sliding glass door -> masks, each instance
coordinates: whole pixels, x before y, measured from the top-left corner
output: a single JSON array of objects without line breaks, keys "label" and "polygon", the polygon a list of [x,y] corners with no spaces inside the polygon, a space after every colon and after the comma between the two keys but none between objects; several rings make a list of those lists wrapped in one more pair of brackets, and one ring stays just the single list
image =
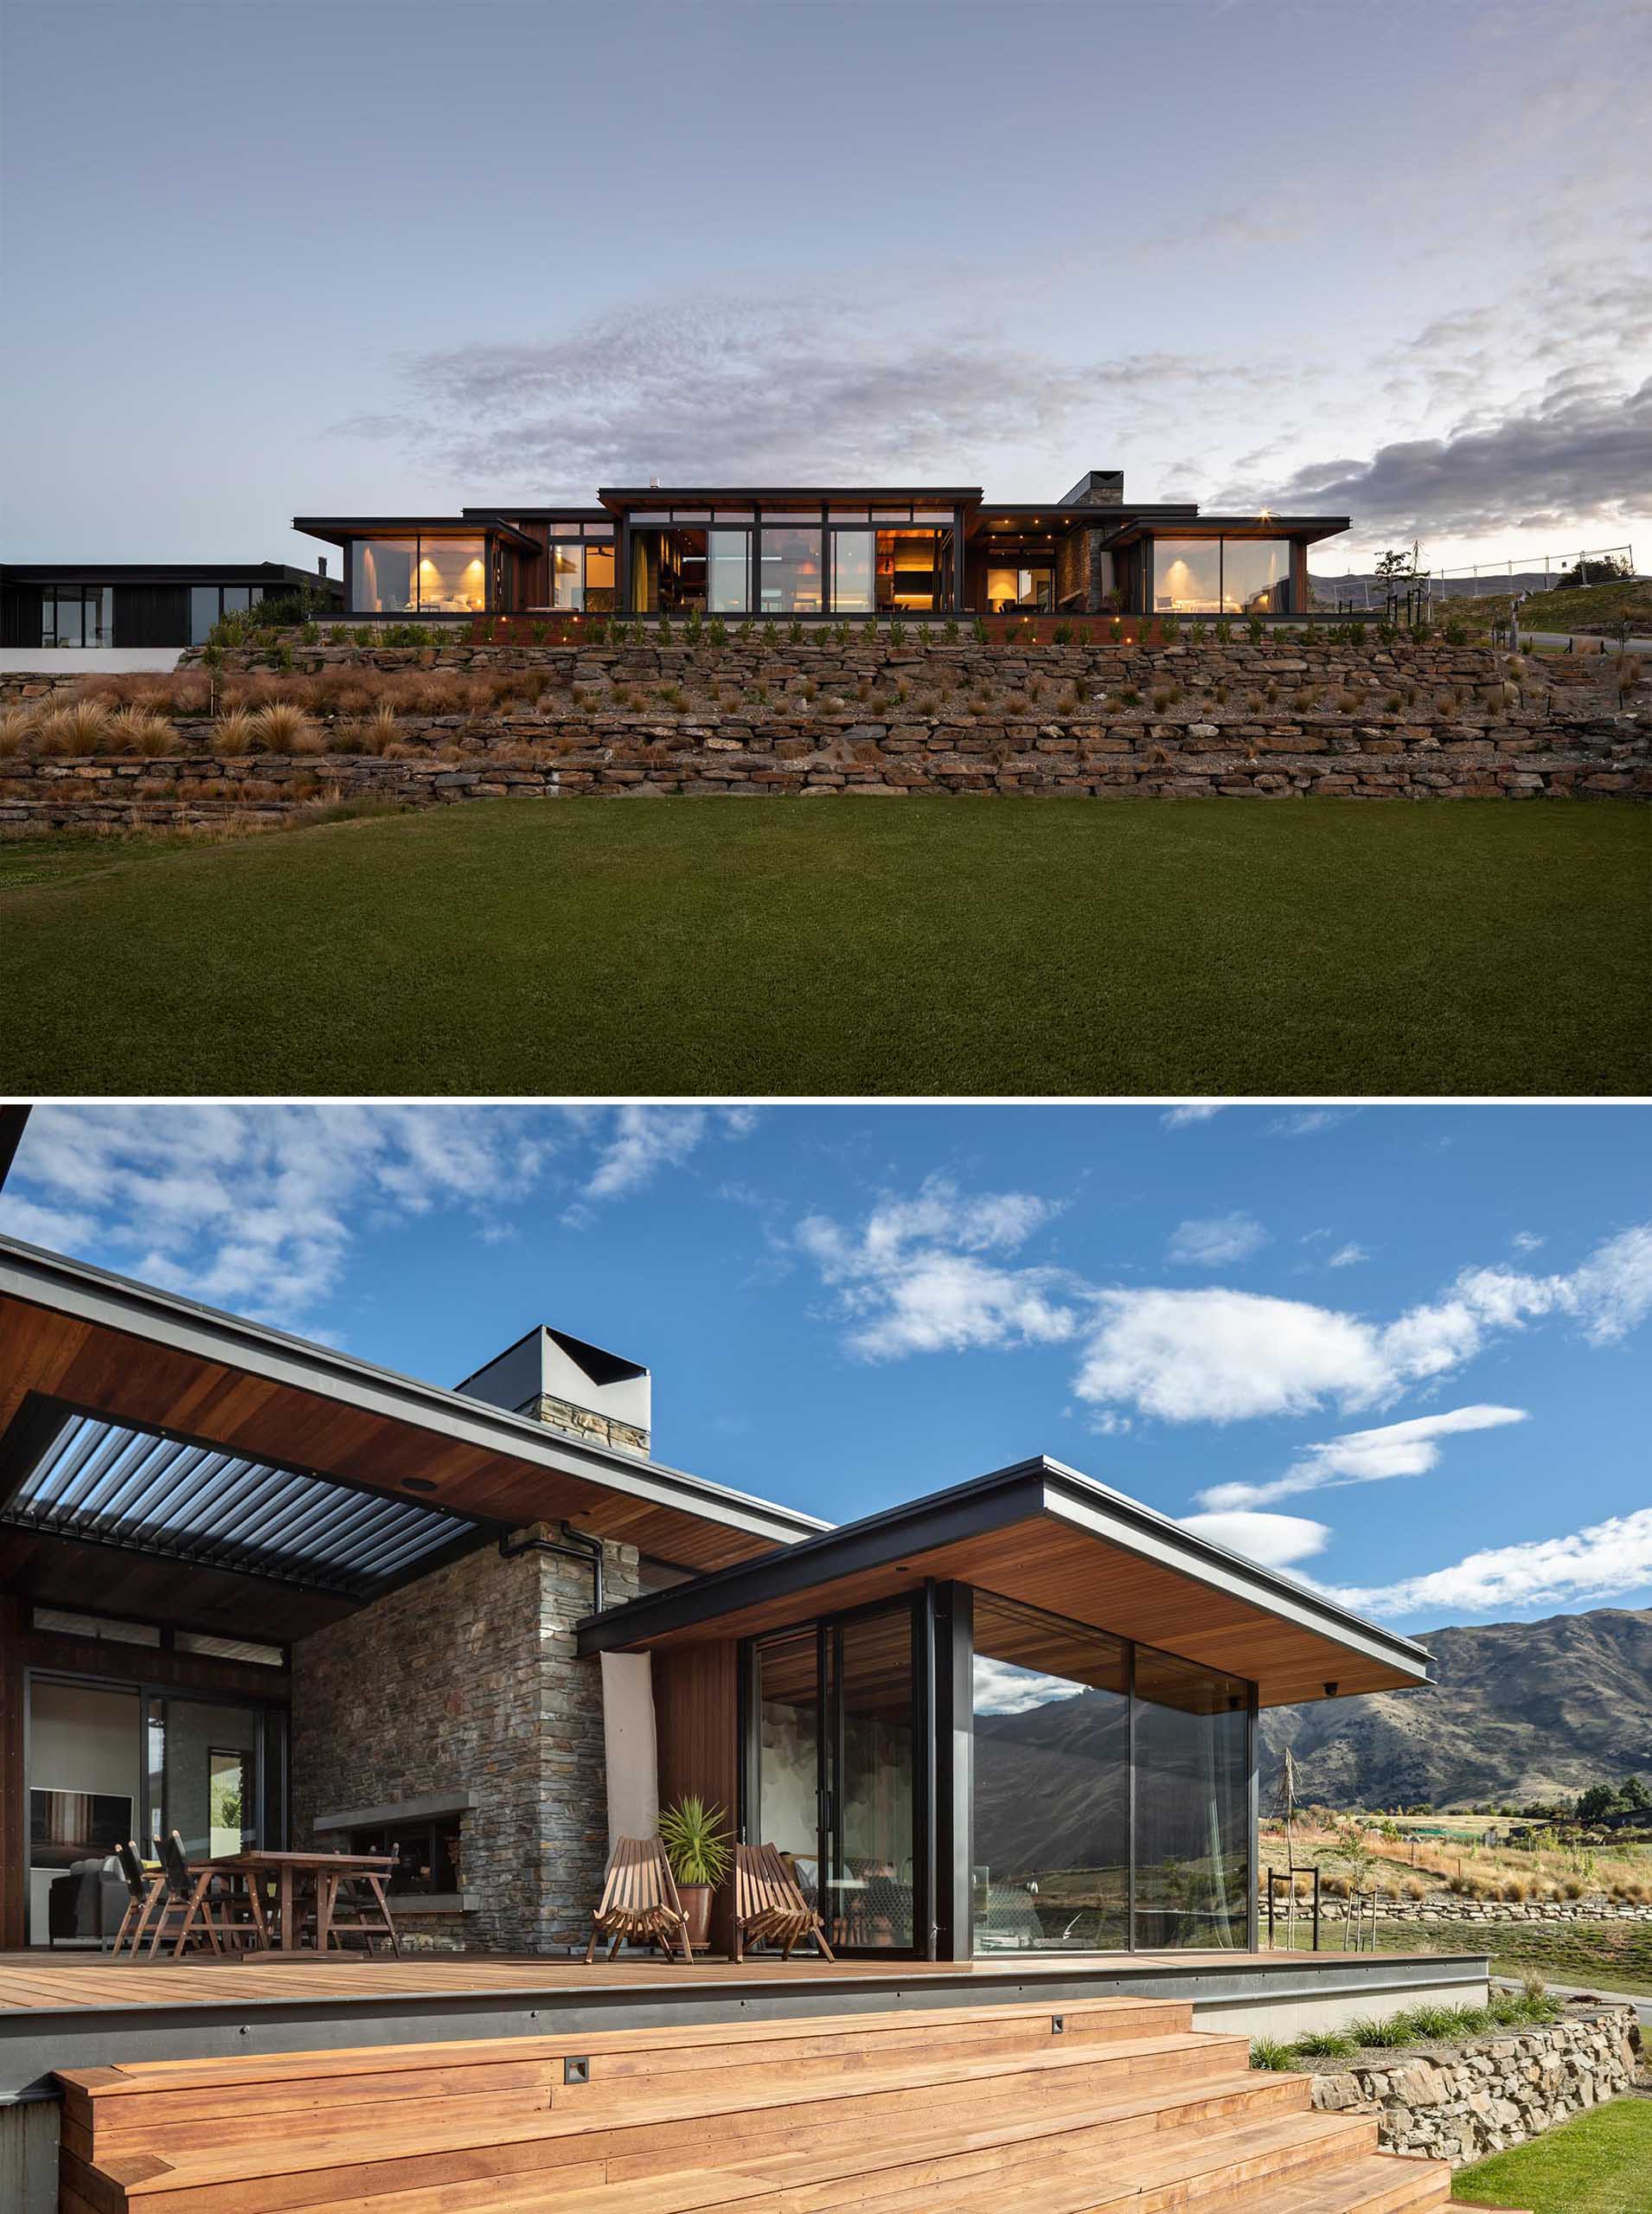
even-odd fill
[{"label": "sliding glass door", "polygon": [[919,1609],[905,1602],[792,1630],[754,1643],[748,1669],[746,1838],[778,1846],[823,1916],[833,1948],[856,1952],[912,1952],[926,1926],[919,1808],[927,1751],[919,1727],[917,1649]]}]

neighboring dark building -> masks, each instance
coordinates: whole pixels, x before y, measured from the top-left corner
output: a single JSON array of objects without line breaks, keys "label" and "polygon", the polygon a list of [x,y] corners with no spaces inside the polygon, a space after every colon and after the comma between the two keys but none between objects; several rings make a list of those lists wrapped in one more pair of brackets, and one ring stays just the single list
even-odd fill
[{"label": "neighboring dark building", "polygon": [[273,562],[176,564],[22,564],[0,562],[0,646],[35,649],[58,647],[181,647],[203,643],[221,615],[300,591],[322,593],[342,603],[342,586],[337,578]]},{"label": "neighboring dark building", "polygon": [[1347,529],[1348,516],[1201,515],[1196,505],[1126,502],[1122,471],[1092,470],[1053,503],[989,503],[980,487],[607,488],[595,506],[471,507],[449,516],[294,517],[294,528],[339,547],[344,554],[346,612],[355,617],[464,617],[483,612],[707,615],[816,619],[1105,611],[1246,617],[1299,614],[1308,607],[1307,547]]}]

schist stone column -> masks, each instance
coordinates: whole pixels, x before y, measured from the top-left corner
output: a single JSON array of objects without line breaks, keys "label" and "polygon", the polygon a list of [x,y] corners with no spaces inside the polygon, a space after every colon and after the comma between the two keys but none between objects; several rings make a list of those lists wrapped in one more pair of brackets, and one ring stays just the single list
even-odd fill
[{"label": "schist stone column", "polygon": [[[412,1946],[538,1952],[584,1943],[606,1857],[607,1814],[600,1664],[575,1654],[574,1625],[593,1609],[593,1566],[578,1538],[565,1554],[529,1547],[528,1539],[568,1543],[560,1525],[544,1522],[513,1533],[514,1558],[490,1546],[420,1578],[293,1647],[291,1840],[295,1845],[348,1843],[336,1818],[463,1795],[460,1893],[432,1912],[410,1899],[400,1925]],[[649,1371],[560,1334],[540,1328],[458,1388],[578,1437],[644,1455],[649,1448]],[[602,1545],[604,1603],[618,1603],[638,1593],[638,1558],[634,1547]]]}]

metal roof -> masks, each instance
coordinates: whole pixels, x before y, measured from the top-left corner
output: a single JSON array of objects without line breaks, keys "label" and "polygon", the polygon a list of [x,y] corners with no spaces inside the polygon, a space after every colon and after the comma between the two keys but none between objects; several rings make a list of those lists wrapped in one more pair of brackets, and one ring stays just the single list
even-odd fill
[{"label": "metal roof", "polygon": [[430,1556],[484,1531],[485,1526],[456,1513],[67,1410],[54,1409],[46,1415],[46,1443],[0,1513],[0,1524],[215,1568],[266,1577],[316,1590],[363,1599]]}]

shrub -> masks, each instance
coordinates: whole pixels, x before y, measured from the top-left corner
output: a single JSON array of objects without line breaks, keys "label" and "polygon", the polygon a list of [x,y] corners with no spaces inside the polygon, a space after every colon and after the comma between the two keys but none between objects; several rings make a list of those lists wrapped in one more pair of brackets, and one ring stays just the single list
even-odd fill
[{"label": "shrub", "polygon": [[134,706],[122,709],[109,726],[110,741],[122,751],[135,752],[148,758],[158,758],[182,749],[170,721],[146,709]]},{"label": "shrub", "polygon": [[1122,621],[1115,616],[1110,625],[1110,634],[1112,643],[1118,643],[1124,636]]},{"label": "shrub", "polygon": [[107,742],[111,718],[103,702],[93,698],[80,698],[51,709],[41,720],[35,749],[42,754],[66,756],[100,752]]},{"label": "shrub", "polygon": [[721,615],[714,615],[707,625],[707,637],[708,644],[720,648],[726,646],[728,637],[727,624]]},{"label": "shrub", "polygon": [[1053,643],[1058,645],[1066,645],[1073,642],[1074,635],[1072,623],[1063,621],[1055,624],[1052,634]]},{"label": "shrub", "polygon": [[1226,618],[1220,618],[1214,624],[1213,635],[1216,643],[1225,644],[1231,643],[1232,637],[1232,625]]},{"label": "shrub", "polygon": [[1248,619],[1246,627],[1250,643],[1253,645],[1259,645],[1263,641],[1265,627],[1260,617],[1253,616]]},{"label": "shrub", "polygon": [[943,635],[947,643],[957,643],[960,635],[960,627],[955,617],[949,617],[943,627]]},{"label": "shrub", "polygon": [[394,707],[387,701],[381,702],[371,717],[354,724],[350,734],[355,749],[362,752],[382,755],[399,736],[399,724]]},{"label": "shrub", "polygon": [[1250,2051],[1250,2067],[1254,2070],[1284,2072],[1294,2069],[1297,2057],[1296,2048],[1288,2042],[1262,2036],[1252,2040]]},{"label": "shrub", "polygon": [[292,702],[276,700],[258,709],[252,719],[255,727],[255,743],[260,751],[276,753],[298,752],[309,750],[315,737],[314,726],[302,707]]},{"label": "shrub", "polygon": [[1406,2043],[1403,2016],[1386,2018],[1354,2017],[1347,2024],[1347,2034],[1355,2047],[1362,2049],[1390,2049]]},{"label": "shrub", "polygon": [[35,720],[33,713],[18,706],[10,706],[0,711],[0,758],[12,758],[24,752],[35,734]]},{"label": "shrub", "polygon": [[1335,2057],[1347,2056],[1357,2049],[1350,2036],[1333,2030],[1318,2030],[1306,2032],[1296,2039],[1297,2049],[1301,2054],[1310,2057]]},{"label": "shrub", "polygon": [[989,636],[986,622],[981,617],[976,616],[972,625],[972,636],[976,642],[985,643]]},{"label": "shrub", "polygon": [[253,714],[243,707],[235,707],[222,715],[212,725],[208,736],[208,748],[214,754],[225,758],[244,754],[251,750],[259,735],[258,723]]}]

